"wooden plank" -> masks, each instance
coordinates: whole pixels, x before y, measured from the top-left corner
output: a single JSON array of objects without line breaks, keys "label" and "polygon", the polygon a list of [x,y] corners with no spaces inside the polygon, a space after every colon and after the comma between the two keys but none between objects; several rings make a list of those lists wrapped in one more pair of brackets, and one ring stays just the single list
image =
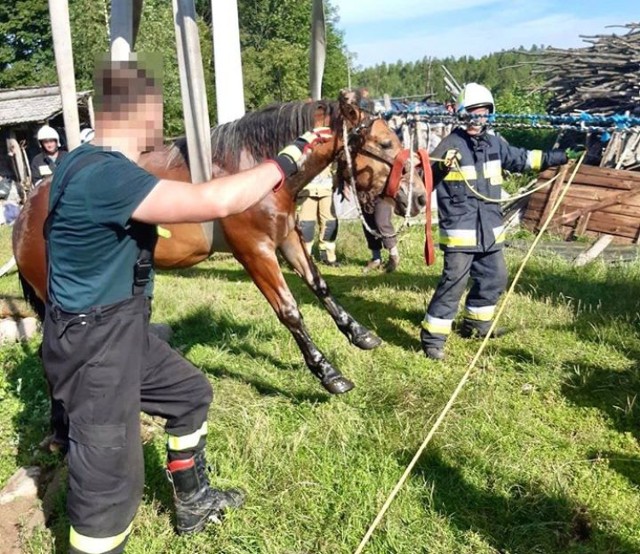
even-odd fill
[{"label": "wooden plank", "polygon": [[583,236],[587,230],[588,224],[592,214],[590,213],[586,213],[580,217],[577,222],[574,234],[577,236]]},{"label": "wooden plank", "polygon": [[634,190],[614,195],[599,202],[595,203],[583,208],[572,211],[564,215],[559,218],[561,223],[566,224],[571,222],[581,217],[590,212],[593,212],[624,202],[626,198],[632,197],[640,194],[640,190]]},{"label": "wooden plank", "polygon": [[587,250],[578,255],[575,260],[573,265],[576,267],[581,267],[594,260],[610,245],[614,236],[605,234],[601,237]]},{"label": "wooden plank", "polygon": [[589,185],[611,189],[629,190],[640,185],[634,181],[627,179],[617,179],[605,177],[585,175],[577,175],[573,183],[580,185]]},{"label": "wooden plank", "polygon": [[597,166],[582,165],[578,173],[578,174],[591,175],[601,177],[611,178],[613,180],[628,179],[633,181],[640,182],[640,175],[639,173],[627,170],[618,170],[611,168],[605,168]]},{"label": "wooden plank", "polygon": [[[596,210],[603,213],[627,215],[635,217],[640,220],[640,207],[638,203],[640,202],[640,195],[634,197],[636,203],[626,202],[623,204],[614,205]],[[561,209],[568,213],[572,210],[585,208],[591,205],[590,201],[581,199],[574,199],[569,202],[564,203]],[[528,212],[530,217],[539,217],[544,207],[544,202],[540,202],[536,201],[530,201]]]},{"label": "wooden plank", "polygon": [[607,214],[598,214],[594,213],[591,216],[588,226],[588,230],[625,237],[635,240],[639,230],[639,222],[631,218],[627,218],[624,216],[617,216],[613,218]]},{"label": "wooden plank", "polygon": [[562,168],[559,176],[553,184],[549,193],[545,207],[538,224],[538,230],[547,219],[562,189],[563,183],[569,168],[569,164],[565,164]]}]

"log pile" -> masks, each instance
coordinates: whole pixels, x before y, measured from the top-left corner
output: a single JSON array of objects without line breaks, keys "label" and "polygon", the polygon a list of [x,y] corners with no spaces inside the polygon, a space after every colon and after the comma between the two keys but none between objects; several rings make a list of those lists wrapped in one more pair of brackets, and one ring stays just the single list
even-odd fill
[{"label": "log pile", "polygon": [[[551,222],[549,230],[561,235],[566,239],[581,237],[598,237],[604,234],[613,235],[613,241],[619,243],[640,244],[640,173],[592,166],[582,165],[576,175],[566,196]],[[567,165],[558,168],[548,169],[539,175],[539,184],[550,180],[560,171],[560,175],[550,186],[538,191],[531,196],[524,214],[523,223],[530,230],[537,231],[546,220],[561,191],[571,175],[573,166]]]},{"label": "log pile", "polygon": [[631,23],[620,27],[627,30],[626,34],[616,35],[580,36],[584,41],[591,44],[588,48],[562,49],[549,48],[544,51],[537,62],[538,68],[534,72],[545,76],[547,80],[541,88],[553,96],[550,106],[551,112],[564,114],[584,111],[594,114],[608,115],[625,113],[640,114],[640,23]]}]

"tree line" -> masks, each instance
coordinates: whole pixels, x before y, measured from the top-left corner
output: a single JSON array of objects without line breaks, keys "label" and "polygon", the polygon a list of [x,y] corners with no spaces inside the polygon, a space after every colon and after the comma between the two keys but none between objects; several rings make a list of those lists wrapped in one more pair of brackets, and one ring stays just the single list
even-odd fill
[{"label": "tree line", "polygon": [[[274,102],[305,99],[309,94],[309,49],[312,0],[238,0],[246,110],[254,110]],[[377,65],[369,68],[356,68],[351,75],[354,86],[366,86],[375,98],[387,93],[393,96],[423,95],[442,102],[448,99],[441,66],[445,65],[460,82],[478,81],[491,88],[497,97],[501,111],[544,110],[544,98],[539,94],[528,94],[537,84],[529,66],[523,63],[532,59],[526,55],[533,49],[502,52],[476,59],[470,57],[437,59],[426,57],[419,61]],[[0,2],[0,88],[50,85],[57,83],[47,0],[21,0],[17,2]],[[171,2],[164,0],[145,0],[136,49],[140,52],[156,52],[162,56],[164,71],[165,132],[169,137],[183,133],[182,110]],[[108,15],[111,8],[109,0],[69,0],[77,90],[91,89],[93,68],[98,57],[108,51],[109,43]],[[350,60],[354,58],[345,45],[344,35],[339,26],[339,12],[330,0],[324,0],[327,19],[327,55],[322,94],[327,98],[336,98],[340,89],[347,86]],[[202,53],[212,122],[216,119],[210,0],[196,0]]]}]

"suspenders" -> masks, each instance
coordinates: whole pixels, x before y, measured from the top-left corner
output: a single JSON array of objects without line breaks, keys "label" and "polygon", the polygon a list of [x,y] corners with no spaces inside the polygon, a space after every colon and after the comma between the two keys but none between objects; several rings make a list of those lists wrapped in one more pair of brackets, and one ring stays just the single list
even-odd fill
[{"label": "suspenders", "polygon": [[[133,222],[140,251],[134,267],[132,292],[134,296],[143,294],[146,286],[150,280],[153,267],[153,248],[155,244],[156,230],[154,226]],[[45,250],[47,258],[48,277],[47,282],[47,296],[51,298],[49,293],[51,269],[48,253],[48,241],[52,223],[52,218],[71,179],[77,172],[90,165],[99,161],[104,158],[97,152],[91,152],[82,157],[74,159],[66,168],[64,175],[61,179],[57,193],[50,205],[49,211],[43,226],[44,239],[47,244]]]}]

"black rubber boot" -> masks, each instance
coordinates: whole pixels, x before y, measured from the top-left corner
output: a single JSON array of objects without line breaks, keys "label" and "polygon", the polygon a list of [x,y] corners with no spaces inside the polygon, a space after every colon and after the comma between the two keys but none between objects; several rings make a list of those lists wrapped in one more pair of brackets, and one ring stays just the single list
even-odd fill
[{"label": "black rubber boot", "polygon": [[427,332],[423,329],[421,329],[420,337],[421,341],[422,348],[424,353],[427,358],[438,361],[443,361],[446,357],[444,349],[444,345],[440,346],[434,346],[433,341]]},{"label": "black rubber boot", "polygon": [[443,361],[446,357],[444,349],[435,347],[429,347],[424,349],[424,352],[427,358],[438,361]]},{"label": "black rubber boot", "polygon": [[378,270],[382,267],[382,261],[379,259],[371,259],[363,269],[363,273],[367,273]]},{"label": "black rubber boot", "polygon": [[332,267],[340,267],[340,263],[336,260],[329,260],[329,257],[326,250],[319,250],[319,259],[322,264],[325,265]]},{"label": "black rubber boot", "polygon": [[192,533],[202,530],[208,521],[218,523],[222,521],[226,509],[240,507],[244,502],[244,493],[238,489],[219,490],[211,488],[207,474],[207,468],[204,451],[200,450],[193,457],[183,460],[175,460],[168,463],[167,472],[168,477],[173,486],[176,511],[176,529],[179,534]]},{"label": "black rubber boot", "polygon": [[[460,336],[464,338],[475,338],[484,339],[486,336],[490,327],[490,323],[489,325],[480,326],[470,321],[465,319],[460,326],[458,331]],[[502,327],[496,327],[491,334],[490,338],[497,338],[503,336],[508,332],[506,328]]]},{"label": "black rubber boot", "polygon": [[384,267],[384,269],[386,273],[390,273],[396,271],[398,267],[400,261],[399,256],[395,255],[391,255],[388,260]]}]

